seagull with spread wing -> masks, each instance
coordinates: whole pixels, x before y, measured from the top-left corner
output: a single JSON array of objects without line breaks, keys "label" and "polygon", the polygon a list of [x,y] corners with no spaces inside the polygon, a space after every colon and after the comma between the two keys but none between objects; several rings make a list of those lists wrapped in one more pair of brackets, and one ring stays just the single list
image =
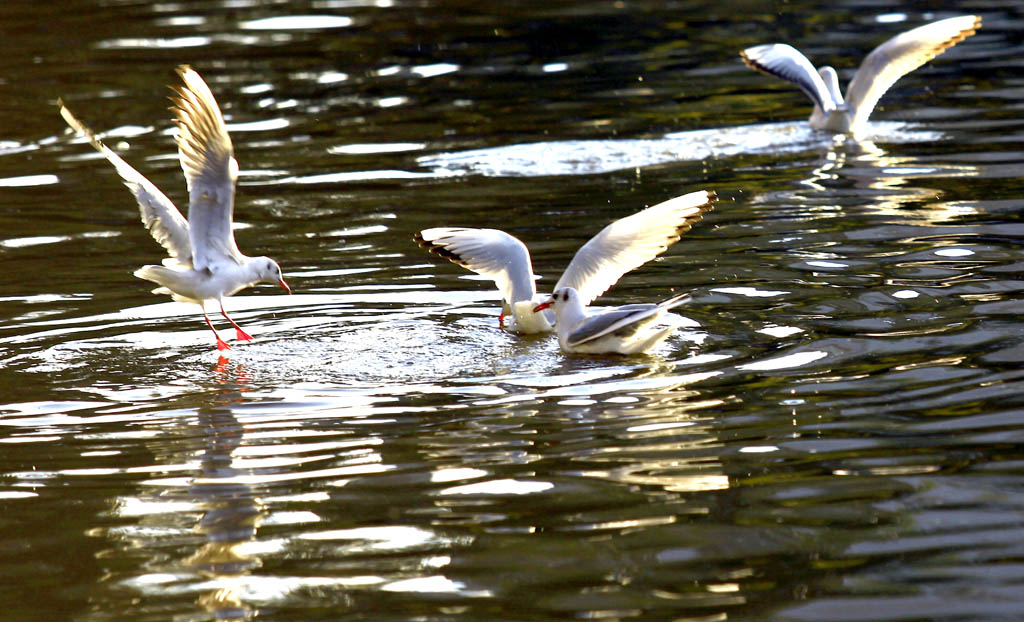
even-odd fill
[{"label": "seagull with spread wing", "polygon": [[290,292],[277,263],[268,257],[249,257],[241,253],[236,244],[232,228],[233,208],[238,165],[233,155],[233,147],[220,110],[209,88],[197,72],[184,64],[176,69],[184,85],[171,87],[176,93],[171,98],[178,131],[177,142],[179,157],[189,191],[189,216],[187,221],[170,200],[152,183],[103,143],[60,102],[60,113],[71,127],[82,134],[114,167],[137,201],[142,221],[157,242],[165,248],[169,256],[161,265],[142,266],[134,275],[161,285],[153,293],[170,294],[175,301],[196,303],[201,307],[206,323],[216,336],[218,350],[230,349],[213,326],[205,310],[206,301],[214,300],[219,304],[221,313],[236,330],[236,340],[249,342],[252,338],[224,311],[223,298],[260,283],[276,284]]},{"label": "seagull with spread wing", "polygon": [[[654,259],[674,243],[712,208],[717,196],[713,191],[696,191],[655,205],[611,223],[579,249],[553,289],[572,288],[580,300],[588,304],[606,291],[628,272]],[[524,243],[508,233],[494,229],[450,228],[443,227],[423,230],[414,236],[415,241],[421,246],[495,282],[503,297],[502,311],[499,320],[503,325],[507,317],[510,331],[525,334],[554,331],[555,313],[534,313],[536,306],[549,298],[537,296],[530,254]]]},{"label": "seagull with spread wing", "polygon": [[902,33],[875,48],[862,62],[847,89],[845,100],[840,91],[837,73],[832,67],[826,66],[816,69],[809,59],[790,45],[777,43],[754,46],[741,51],[741,56],[746,65],[760,72],[775,76],[796,85],[808,95],[814,104],[809,126],[814,129],[855,136],[863,130],[871,113],[882,96],[899,78],[916,69],[976,32],[981,25],[981,17],[969,15],[937,21]]}]

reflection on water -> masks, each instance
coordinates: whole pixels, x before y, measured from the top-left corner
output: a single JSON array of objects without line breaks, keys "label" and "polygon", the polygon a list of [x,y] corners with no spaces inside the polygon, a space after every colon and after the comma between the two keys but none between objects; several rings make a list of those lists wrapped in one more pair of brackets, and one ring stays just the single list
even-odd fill
[{"label": "reflection on water", "polygon": [[[1022,606],[1018,555],[1022,361],[1020,225],[1019,10],[1008,3],[980,6],[986,26],[948,61],[910,74],[877,112],[870,141],[842,142],[808,131],[803,94],[756,78],[736,56],[742,48],[781,36],[827,63],[932,17],[909,5],[779,6],[635,3],[569,3],[516,7],[446,2],[132,3],[0,4],[9,53],[0,75],[9,95],[0,113],[0,324],[0,565],[10,589],[0,599],[10,620],[220,619],[319,620],[1017,620]],[[66,133],[54,103],[61,96],[176,202],[185,203],[170,125],[159,102],[180,63],[195,65],[219,92],[242,167],[235,216],[240,247],[279,258],[296,295],[284,298],[259,289],[226,300],[226,309],[257,336],[222,359],[188,306],[156,299],[131,271],[159,253],[113,171]],[[688,291],[692,300],[678,310],[693,322],[643,357],[566,356],[551,336],[521,337],[498,328],[499,295],[464,272],[426,260],[411,234],[438,224],[501,228],[529,241],[543,290],[600,225],[695,188],[715,189],[723,199],[699,230],[602,296],[612,306]]]},{"label": "reflection on water", "polygon": [[776,191],[755,197],[753,201],[762,203],[793,202],[813,202],[815,194],[828,193],[830,198],[840,200],[846,195],[868,205],[882,214],[899,215],[905,206],[928,204],[927,215],[918,223],[942,222],[977,214],[977,210],[963,203],[952,204],[940,201],[942,192],[937,189],[915,186],[919,180],[975,176],[981,171],[975,166],[922,161],[918,158],[894,156],[869,142],[860,142],[855,152],[845,149],[830,149],[824,155],[821,165],[813,169],[810,177],[800,182],[804,188],[794,191]]},{"label": "reflection on water", "polygon": [[[233,462],[242,457],[236,455],[245,439],[244,428],[227,408],[213,407],[198,410],[199,424],[207,443],[200,459],[199,475],[192,482],[187,494],[203,512],[194,529],[208,541],[181,564],[186,567],[193,567],[211,588],[197,600],[204,610],[216,613],[219,619],[243,617],[242,613],[248,610],[233,586],[238,584],[237,578],[248,575],[261,565],[258,557],[247,553],[244,546],[255,539],[257,528],[263,516],[263,510],[252,487],[239,479],[252,469],[238,469]],[[240,400],[248,380],[244,365],[235,365],[233,370],[225,358],[217,364],[214,372],[225,375],[224,407]]]}]

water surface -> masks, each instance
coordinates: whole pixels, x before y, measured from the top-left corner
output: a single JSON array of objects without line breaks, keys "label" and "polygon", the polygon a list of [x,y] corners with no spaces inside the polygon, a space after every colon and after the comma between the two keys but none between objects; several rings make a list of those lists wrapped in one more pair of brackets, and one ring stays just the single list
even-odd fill
[{"label": "water surface", "polygon": [[[0,6],[8,52],[0,63],[0,262],[0,412],[1,604],[11,620],[776,620],[780,621],[1017,620],[1024,603],[1022,466],[1024,326],[1019,322],[1021,253],[1021,16],[1015,3],[974,3],[985,24],[980,33],[897,84],[876,111],[867,142],[838,142],[807,130],[808,101],[795,89],[745,68],[736,55],[745,46],[784,38],[849,79],[863,54],[890,35],[948,14],[855,1],[824,8],[811,3],[602,2],[488,3],[375,1],[149,3],[72,1]],[[720,193],[719,206],[659,260],[625,277],[600,303],[647,302],[688,290],[694,299],[679,311],[694,322],[644,357],[567,357],[552,336],[523,338],[498,329],[499,294],[485,281],[414,246],[412,233],[432,225],[505,228],[530,245],[542,290],[552,285],[577,248],[608,222],[655,203],[705,187]],[[190,63],[207,79],[227,117],[241,171],[236,234],[242,251],[276,257],[296,295],[259,287],[229,299],[227,309],[256,339],[220,357],[197,309],[156,296],[131,272],[162,257],[111,167],[65,128],[55,105],[58,97],[180,205],[186,197],[165,98],[177,64]]]}]

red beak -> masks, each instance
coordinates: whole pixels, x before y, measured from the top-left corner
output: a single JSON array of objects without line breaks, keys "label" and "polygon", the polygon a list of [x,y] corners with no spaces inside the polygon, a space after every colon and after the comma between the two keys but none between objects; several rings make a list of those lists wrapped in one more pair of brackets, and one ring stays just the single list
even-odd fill
[{"label": "red beak", "polygon": [[292,291],[285,281],[283,279],[279,280],[278,285],[284,289],[290,294],[292,294]]},{"label": "red beak", "polygon": [[552,306],[552,301],[549,300],[540,304],[533,309],[534,314],[535,313],[548,308]]}]

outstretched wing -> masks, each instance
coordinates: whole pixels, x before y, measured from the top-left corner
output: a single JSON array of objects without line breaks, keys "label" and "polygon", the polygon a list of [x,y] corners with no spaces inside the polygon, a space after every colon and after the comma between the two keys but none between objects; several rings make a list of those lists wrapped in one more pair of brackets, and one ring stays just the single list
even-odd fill
[{"label": "outstretched wing", "polygon": [[156,241],[163,246],[171,257],[183,264],[190,264],[192,260],[192,251],[189,224],[170,200],[152,183],[97,138],[93,132],[72,114],[68,108],[60,101],[60,113],[71,128],[83,134],[96,149],[113,165],[125,184],[134,196],[139,206],[141,219]]},{"label": "outstretched wing", "polygon": [[826,114],[832,112],[839,102],[835,101],[823,79],[808,58],[798,50],[787,44],[765,44],[747,48],[740,53],[741,57],[747,66],[757,71],[783,79],[796,85],[809,96],[814,103]]},{"label": "outstretched wing", "polygon": [[578,292],[581,302],[587,305],[610,288],[626,273],[648,262],[663,252],[674,243],[712,208],[717,196],[713,191],[698,191],[666,201],[611,223],[580,248],[552,291],[571,286]]},{"label": "outstretched wing", "polygon": [[430,228],[415,234],[414,239],[422,247],[470,270],[493,280],[509,305],[532,299],[536,291],[529,251],[520,240],[502,231],[494,229],[450,228]]},{"label": "outstretched wing", "polygon": [[179,130],[177,138],[179,157],[189,192],[189,219],[194,265],[198,270],[225,258],[241,263],[243,257],[237,248],[232,229],[234,192],[239,167],[233,156],[233,148],[221,112],[211,91],[198,73],[188,66],[183,65],[175,69],[185,84],[171,87],[176,93],[171,98],[175,120]]},{"label": "outstretched wing", "polygon": [[902,76],[914,70],[976,32],[981,25],[980,17],[969,15],[942,20],[922,26],[900,34],[877,47],[864,59],[848,88],[846,100],[852,111],[851,129],[866,122],[881,96]]}]

